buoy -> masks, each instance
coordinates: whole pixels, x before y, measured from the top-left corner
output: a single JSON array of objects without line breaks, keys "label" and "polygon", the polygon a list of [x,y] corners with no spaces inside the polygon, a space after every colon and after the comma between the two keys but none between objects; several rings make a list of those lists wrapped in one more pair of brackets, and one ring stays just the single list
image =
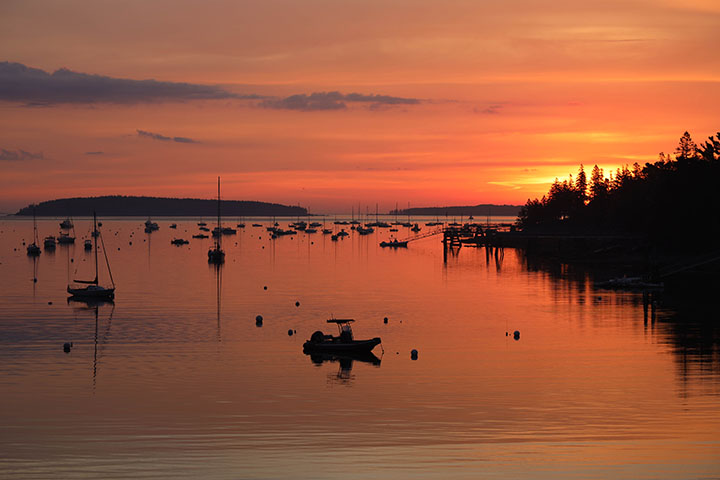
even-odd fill
[{"label": "buoy", "polygon": [[411,352],[411,359],[413,360],[417,360],[418,356],[418,351],[415,349],[414,348]]},{"label": "buoy", "polygon": [[132,245],[132,241],[131,242],[130,240],[129,245]]},{"label": "buoy", "polygon": [[37,278],[35,278],[37,277],[33,278],[33,282],[36,283],[37,283]]},{"label": "buoy", "polygon": [[48,301],[48,305],[52,305],[53,302],[52,301]]},{"label": "buoy", "polygon": [[63,349],[65,353],[69,353],[70,352],[73,345],[72,342],[65,342],[63,346]]},{"label": "buoy", "polygon": [[71,258],[70,261],[72,263],[74,263],[74,258]]},{"label": "buoy", "polygon": [[288,336],[292,336],[294,332],[292,331],[294,330],[290,329],[288,331]]},{"label": "buoy", "polygon": [[383,320],[386,325],[388,322],[388,317],[384,317],[384,318]]},{"label": "buoy", "polygon": [[269,288],[266,286],[263,287],[265,291],[266,290]]},{"label": "buoy", "polygon": [[263,321],[263,317],[261,315],[257,315],[256,318],[256,322],[261,322]]},{"label": "buoy", "polygon": [[520,333],[517,329],[515,332],[514,330],[513,336],[515,340],[519,340],[520,336]]},{"label": "buoy", "polygon": [[298,301],[296,301],[295,304],[296,307],[299,307],[300,306],[300,302]]}]

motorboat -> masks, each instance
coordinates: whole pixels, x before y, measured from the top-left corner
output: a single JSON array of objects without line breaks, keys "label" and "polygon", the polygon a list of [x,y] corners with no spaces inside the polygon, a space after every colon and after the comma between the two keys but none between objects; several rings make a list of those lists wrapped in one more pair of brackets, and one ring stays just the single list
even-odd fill
[{"label": "motorboat", "polygon": [[349,236],[349,233],[347,232],[343,229],[341,229],[341,231],[337,233],[338,238],[339,237],[342,237]]},{"label": "motorboat", "polygon": [[647,281],[641,277],[625,277],[613,278],[603,282],[594,283],[596,287],[614,289],[643,290],[664,289],[664,283],[660,282],[656,283]]},{"label": "motorboat", "polygon": [[333,229],[326,229],[328,228],[324,229],[323,228],[322,232],[324,235],[333,234]]},{"label": "motorboat", "polygon": [[416,222],[413,227],[412,226],[411,231],[415,232],[419,232],[421,229],[417,223]]},{"label": "motorboat", "polygon": [[75,242],[75,237],[71,237],[70,235],[63,233],[61,233],[59,237],[57,239],[57,243],[60,244],[74,244]]},{"label": "motorboat", "polygon": [[85,240],[84,241],[84,250],[88,251],[92,250],[93,246],[93,244],[91,240],[87,239]]},{"label": "motorboat", "polygon": [[355,323],[354,319],[332,319],[327,320],[328,323],[337,325],[339,332],[338,336],[325,334],[321,331],[314,332],[309,339],[303,345],[303,351],[307,353],[318,352],[330,353],[337,352],[370,353],[381,341],[380,337],[364,340],[358,340],[354,339],[351,323]]},{"label": "motorboat", "polygon": [[168,227],[172,229],[177,229],[177,225],[176,223],[173,223]]},{"label": "motorboat", "polygon": [[393,248],[405,247],[405,249],[408,245],[408,241],[407,240],[403,241],[399,241],[396,239],[391,240],[393,241],[384,241],[380,243],[381,248],[382,247],[395,247]]},{"label": "motorboat", "polygon": [[69,218],[59,224],[61,229],[69,229],[73,228],[73,224]]},{"label": "motorboat", "polygon": [[189,244],[189,241],[186,240],[181,238],[173,238],[175,239],[171,240],[171,244],[176,245],[182,245]]},{"label": "motorboat", "polygon": [[364,227],[359,225],[356,229],[357,233],[361,235],[368,235],[374,232],[374,228],[366,226]]},{"label": "motorboat", "polygon": [[306,228],[304,233],[311,234],[317,233],[317,229],[315,228]]},{"label": "motorboat", "polygon": [[53,236],[46,236],[44,240],[44,247],[47,249],[54,249],[56,246],[56,242],[57,244],[56,238]]},{"label": "motorboat", "polygon": [[204,234],[195,234],[197,235],[192,235],[192,238],[202,239],[207,238],[209,238],[209,236]]}]

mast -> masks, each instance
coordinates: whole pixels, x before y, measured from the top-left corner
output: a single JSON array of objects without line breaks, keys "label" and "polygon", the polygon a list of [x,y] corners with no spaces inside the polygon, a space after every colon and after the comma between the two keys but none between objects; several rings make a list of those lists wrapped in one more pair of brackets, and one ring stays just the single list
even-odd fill
[{"label": "mast", "polygon": [[[95,285],[99,285],[98,268],[98,255],[97,240],[97,236],[93,235],[94,248],[94,252],[95,274],[96,274],[94,282]],[[96,213],[94,210],[93,215],[93,231],[96,231],[97,229]]]},{"label": "mast", "polygon": [[33,207],[33,211],[34,231],[34,244],[37,245],[39,241],[38,238],[37,231],[36,214],[36,210],[34,205]]},{"label": "mast", "polygon": [[217,230],[218,230],[216,238],[216,249],[220,250],[220,245],[222,232],[221,228],[220,195],[220,178],[218,175],[218,194],[217,217]]}]

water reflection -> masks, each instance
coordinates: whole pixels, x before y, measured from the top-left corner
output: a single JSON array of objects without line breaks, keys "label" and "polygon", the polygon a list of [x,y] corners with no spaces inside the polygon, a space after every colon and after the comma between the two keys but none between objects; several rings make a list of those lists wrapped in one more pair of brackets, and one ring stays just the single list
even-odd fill
[{"label": "water reflection", "polygon": [[345,353],[341,354],[331,353],[311,352],[313,353],[303,352],[310,357],[312,363],[319,366],[326,362],[330,363],[339,362],[339,369],[337,373],[328,375],[328,379],[329,383],[334,383],[346,385],[350,385],[355,378],[352,374],[353,363],[355,361],[372,364],[374,366],[379,368],[382,360],[370,352],[362,353]]},{"label": "water reflection", "polygon": [[[71,306],[76,314],[85,312],[92,311],[94,314],[95,327],[94,332],[94,343],[92,377],[93,393],[95,393],[98,372],[99,350],[100,345],[100,354],[110,334],[115,305],[112,300],[96,299],[80,298],[71,296],[67,298],[67,303]],[[101,306],[110,306],[111,308],[108,318],[107,324],[101,338],[99,334],[99,311]]]},{"label": "water reflection", "polygon": [[638,313],[638,319],[642,308],[643,326],[658,343],[668,345],[678,366],[678,374],[685,385],[689,380],[708,381],[717,386],[720,382],[720,329],[715,314],[714,293],[708,292],[706,286],[693,283],[670,282],[671,288],[664,290],[614,290],[596,287],[597,281],[624,275],[626,266],[567,264],[545,257],[532,256],[521,250],[517,251],[524,269],[528,272],[541,274],[550,280],[554,292],[571,302],[582,305],[589,299],[594,306],[608,301],[618,305],[631,305]]}]

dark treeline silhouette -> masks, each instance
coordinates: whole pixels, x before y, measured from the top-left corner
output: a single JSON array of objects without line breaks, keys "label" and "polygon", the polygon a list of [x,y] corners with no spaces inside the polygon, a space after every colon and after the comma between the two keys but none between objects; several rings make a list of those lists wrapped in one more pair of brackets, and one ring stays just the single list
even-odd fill
[{"label": "dark treeline silhouette", "polygon": [[720,132],[699,146],[692,139],[689,133],[685,131],[673,155],[660,153],[658,161],[641,166],[636,163],[631,167],[625,166],[608,176],[595,164],[588,179],[582,165],[575,179],[556,180],[542,199],[528,200],[518,216],[517,225],[526,232],[559,233],[606,233],[642,235],[653,245],[666,248],[716,248],[720,227]]},{"label": "dark treeline silhouette", "polygon": [[[32,215],[34,206],[36,215],[43,216],[92,216],[94,211],[103,216],[205,216],[209,217],[217,215],[217,200],[178,198],[143,197],[129,196],[102,196],[100,197],[70,198],[45,201],[35,206],[31,205],[20,210],[16,215]],[[297,206],[291,206],[253,201],[222,200],[221,205],[222,216],[303,216],[307,214],[307,209]]]},{"label": "dark treeline silhouette", "polygon": [[480,217],[488,215],[499,216],[516,216],[522,207],[518,205],[505,205],[479,204],[481,205],[467,206],[427,207],[418,207],[405,209],[391,210],[389,214],[407,215],[444,216],[467,216],[471,215]]}]

